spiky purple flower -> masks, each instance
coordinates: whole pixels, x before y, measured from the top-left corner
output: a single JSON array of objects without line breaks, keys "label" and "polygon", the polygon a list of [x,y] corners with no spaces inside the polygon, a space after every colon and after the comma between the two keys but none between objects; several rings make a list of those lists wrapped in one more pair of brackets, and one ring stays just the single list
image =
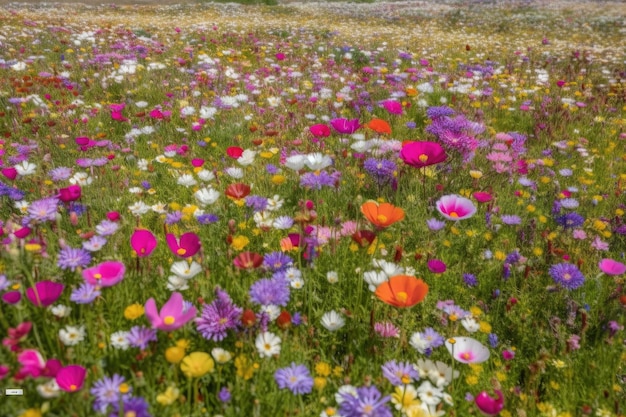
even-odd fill
[{"label": "spiky purple flower", "polygon": [[344,417],[392,417],[392,412],[386,404],[390,400],[390,396],[383,397],[378,389],[374,386],[364,387],[357,388],[356,396],[349,392],[339,394],[342,399],[340,406],[340,415]]},{"label": "spiky purple flower", "polygon": [[381,366],[383,376],[394,386],[406,385],[414,381],[419,380],[419,374],[410,362],[398,362],[395,360],[390,360]]},{"label": "spiky purple flower", "polygon": [[270,279],[261,279],[252,284],[249,293],[252,302],[264,306],[271,305],[286,306],[290,298],[290,288],[287,280],[279,278],[274,278]]},{"label": "spiky purple flower", "polygon": [[554,281],[554,282],[569,290],[577,289],[584,284],[585,278],[581,271],[574,264],[568,263],[561,263],[552,266],[548,272]]},{"label": "spiky purple flower", "polygon": [[130,345],[131,346],[140,348],[142,350],[146,349],[149,343],[153,341],[157,341],[157,330],[153,329],[143,326],[135,326],[130,329],[128,334],[127,339]]},{"label": "spiky purple flower", "polygon": [[297,395],[311,393],[313,386],[313,379],[310,374],[308,369],[303,365],[296,365],[293,361],[290,366],[279,369],[275,372],[274,377],[277,384],[280,389],[289,389],[293,394]]},{"label": "spiky purple flower", "polygon": [[91,256],[89,252],[81,248],[73,248],[68,246],[60,250],[58,257],[57,266],[64,270],[69,269],[74,272],[76,268],[87,266],[91,261]]},{"label": "spiky purple flower", "polygon": [[218,288],[216,291],[216,299],[210,304],[205,304],[200,317],[195,319],[197,330],[205,339],[216,341],[221,341],[227,336],[227,330],[236,329],[240,321],[243,310],[234,304],[228,294],[224,291]]}]

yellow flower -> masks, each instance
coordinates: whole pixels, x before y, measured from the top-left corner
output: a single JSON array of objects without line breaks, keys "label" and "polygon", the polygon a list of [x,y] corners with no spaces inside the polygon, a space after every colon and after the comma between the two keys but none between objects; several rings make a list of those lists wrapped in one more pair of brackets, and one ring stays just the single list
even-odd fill
[{"label": "yellow flower", "polygon": [[477,317],[481,316],[483,313],[483,312],[480,308],[476,306],[472,306],[470,309],[470,314],[471,312],[472,316]]},{"label": "yellow flower", "polygon": [[551,382],[550,380],[550,387],[555,390],[559,390],[560,388],[560,384],[557,382],[552,380]]},{"label": "yellow flower", "polygon": [[215,364],[214,361],[208,353],[204,352],[192,352],[184,358],[181,364],[181,369],[188,378],[201,377],[208,373],[213,372]]},{"label": "yellow flower", "polygon": [[32,408],[25,411],[21,414],[20,413],[19,417],[41,417],[42,415],[41,411],[38,409]]},{"label": "yellow flower", "polygon": [[507,410],[503,410],[502,412],[501,410],[500,416],[503,417],[512,417],[511,413]]},{"label": "yellow flower", "polygon": [[552,365],[556,367],[557,369],[561,369],[565,367],[566,367],[566,365],[564,361],[556,359],[555,359],[553,360],[552,361]]},{"label": "yellow flower", "polygon": [[488,322],[482,321],[479,324],[479,330],[484,333],[490,333],[492,329],[492,327]]},{"label": "yellow flower", "polygon": [[505,259],[506,257],[505,253],[503,251],[499,251],[499,250],[495,252],[494,257],[497,260],[501,261]]},{"label": "yellow flower", "polygon": [[343,374],[343,368],[340,366],[335,366],[333,369],[333,376],[337,377],[337,378],[342,376]]},{"label": "yellow flower", "polygon": [[175,364],[177,364],[182,361],[185,355],[185,350],[184,348],[177,346],[173,346],[175,347],[170,347],[166,349],[165,356],[166,360],[170,363]]},{"label": "yellow flower", "polygon": [[164,393],[158,394],[156,399],[159,404],[164,405],[170,405],[176,401],[179,395],[179,391],[176,387],[169,386]]},{"label": "yellow flower", "polygon": [[130,305],[125,309],[124,313],[124,317],[128,320],[134,320],[140,317],[144,314],[144,309],[143,305],[136,303],[131,305]]},{"label": "yellow flower", "polygon": [[327,383],[327,379],[324,377],[315,377],[314,380],[314,388],[319,391],[321,391],[326,387]]},{"label": "yellow flower", "polygon": [[398,409],[406,413],[408,409],[422,405],[418,397],[417,391],[413,385],[408,384],[403,386],[397,386],[394,391],[391,395],[391,399],[392,403],[396,405],[396,409]]},{"label": "yellow flower", "polygon": [[535,206],[531,204],[532,205],[527,205],[527,208],[526,206],[527,211],[531,213],[536,211],[536,207]]},{"label": "yellow flower", "polygon": [[245,380],[251,379],[255,371],[254,364],[250,361],[244,356],[240,354],[234,361],[235,366],[237,371],[237,375]]},{"label": "yellow flower", "polygon": [[239,251],[243,250],[249,243],[249,239],[245,236],[241,235],[234,236],[231,245],[231,247],[236,250]]},{"label": "yellow flower", "polygon": [[329,364],[325,362],[320,362],[315,365],[315,373],[320,376],[324,377],[328,377],[331,373],[331,369]]},{"label": "yellow flower", "polygon": [[466,377],[466,383],[469,385],[476,385],[478,382],[478,377],[475,375],[470,375]]},{"label": "yellow flower", "polygon": [[285,176],[280,174],[276,174],[271,177],[271,182],[275,185],[279,185],[283,184],[286,180],[286,178]]},{"label": "yellow flower", "polygon": [[176,341],[176,346],[181,348],[186,349],[188,348],[190,344],[189,340],[185,339],[178,339],[180,340]]},{"label": "yellow flower", "polygon": [[537,247],[536,246],[533,250],[533,254],[536,256],[541,256],[543,254],[543,250],[541,248]]}]

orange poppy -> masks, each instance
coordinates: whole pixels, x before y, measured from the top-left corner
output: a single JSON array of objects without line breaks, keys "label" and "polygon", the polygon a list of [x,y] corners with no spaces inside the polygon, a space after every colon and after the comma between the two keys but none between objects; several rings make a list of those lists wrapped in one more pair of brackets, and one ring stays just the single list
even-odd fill
[{"label": "orange poppy", "polygon": [[370,222],[376,226],[381,228],[385,228],[400,220],[404,219],[404,210],[389,203],[378,204],[377,202],[371,200],[364,203],[361,207],[361,211]]},{"label": "orange poppy", "polygon": [[413,276],[403,275],[397,275],[390,278],[387,282],[383,283],[376,288],[375,295],[382,301],[393,306],[403,308],[408,308],[413,306],[422,301],[428,293],[428,286],[424,281]]},{"label": "orange poppy", "polygon": [[368,128],[380,134],[391,134],[391,128],[389,124],[384,120],[380,119],[372,119],[367,125]]}]

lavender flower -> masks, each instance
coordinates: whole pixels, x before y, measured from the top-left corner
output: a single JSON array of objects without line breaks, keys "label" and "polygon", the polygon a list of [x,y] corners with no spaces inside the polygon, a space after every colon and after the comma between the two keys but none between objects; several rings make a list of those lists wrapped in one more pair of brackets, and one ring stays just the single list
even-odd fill
[{"label": "lavender flower", "polygon": [[277,370],[274,375],[275,381],[280,389],[289,389],[293,394],[297,395],[311,393],[313,386],[313,379],[310,374],[308,369],[303,365],[296,365],[293,361],[290,367],[282,368]]},{"label": "lavender flower", "polygon": [[178,223],[182,218],[182,212],[179,211],[175,211],[171,213],[167,213],[165,219],[165,223],[168,225],[172,225]]},{"label": "lavender flower", "polygon": [[78,304],[89,304],[93,302],[97,297],[101,295],[101,291],[100,291],[94,286],[86,282],[78,288],[73,290],[71,295],[70,300]]},{"label": "lavender flower", "polygon": [[231,398],[231,394],[228,388],[226,387],[222,387],[218,394],[218,400],[223,403],[227,403],[230,402]]},{"label": "lavender flower", "polygon": [[57,211],[58,205],[59,200],[53,197],[49,197],[32,202],[28,208],[28,219],[33,220],[39,223],[43,223],[47,221],[52,221],[56,220]]},{"label": "lavender flower", "polygon": [[436,231],[440,230],[444,227],[446,223],[435,218],[430,218],[432,219],[427,220],[427,224],[428,228],[432,231]]},{"label": "lavender flower", "polygon": [[109,417],[119,417],[120,415],[138,417],[152,417],[148,410],[149,405],[144,398],[140,397],[128,397],[130,398],[125,398],[121,405],[120,402],[112,403],[113,409],[114,412],[109,415]]},{"label": "lavender flower", "polygon": [[47,174],[49,174],[52,181],[56,182],[63,181],[69,179],[72,175],[72,169],[67,167],[59,167],[54,169],[53,169]]},{"label": "lavender flower", "polygon": [[364,387],[357,388],[356,396],[351,392],[346,392],[339,394],[342,400],[340,406],[340,415],[344,417],[361,417],[365,416],[372,417],[392,417],[392,412],[385,404],[390,401],[390,396],[383,397],[378,389],[374,386]]},{"label": "lavender flower", "polygon": [[364,163],[364,168],[368,174],[369,174],[381,185],[393,180],[395,173],[397,169],[397,165],[393,161],[385,159],[368,158]]},{"label": "lavender flower", "polygon": [[391,360],[382,365],[382,374],[392,385],[397,386],[409,384],[414,381],[419,379],[419,374],[413,366],[413,365],[408,362],[401,362],[399,363],[395,360]]},{"label": "lavender flower", "polygon": [[252,302],[258,304],[265,306],[270,305],[286,306],[289,301],[290,295],[290,289],[288,281],[278,278],[274,278],[272,279],[262,279],[255,282],[251,287],[249,293]]},{"label": "lavender flower", "polygon": [[496,348],[497,347],[499,342],[498,337],[495,333],[490,333],[488,336],[488,341],[489,343],[492,348]]},{"label": "lavender flower", "polygon": [[[119,402],[122,398],[119,388],[125,382],[125,378],[115,373],[111,378],[106,376],[94,383],[90,391],[90,392],[95,398],[93,406],[94,411],[101,413],[105,413],[108,406]],[[128,394],[130,394],[129,390]]]},{"label": "lavender flower", "polygon": [[502,215],[501,218],[502,222],[506,225],[517,225],[521,224],[521,219],[519,216],[515,215]]},{"label": "lavender flower", "polygon": [[584,224],[585,218],[577,213],[576,212],[572,212],[561,216],[557,216],[555,220],[557,224],[565,228],[565,229],[576,228]]},{"label": "lavender flower", "polygon": [[201,215],[196,218],[199,223],[203,225],[211,224],[216,222],[220,219],[217,215],[213,214],[205,214]]},{"label": "lavender flower", "polygon": [[263,211],[267,208],[268,204],[268,199],[264,197],[256,195],[249,195],[245,199],[246,206],[251,207],[255,213]]},{"label": "lavender flower", "polygon": [[585,279],[583,275],[574,264],[566,263],[562,263],[551,266],[549,272],[554,281],[556,283],[569,290],[577,289],[584,284]]},{"label": "lavender flower", "polygon": [[468,273],[464,273],[463,276],[463,280],[465,284],[469,287],[475,287],[478,283],[476,276],[473,274]]},{"label": "lavender flower", "polygon": [[226,292],[218,288],[216,291],[216,299],[210,304],[204,306],[200,317],[195,319],[197,330],[205,339],[216,341],[222,341],[226,336],[228,330],[237,328],[243,310],[234,304]]},{"label": "lavender flower", "polygon": [[146,349],[149,343],[153,341],[157,341],[157,330],[143,326],[135,326],[130,329],[127,338],[128,342],[130,346],[139,348],[142,350]]},{"label": "lavender flower", "polygon": [[101,236],[108,236],[113,234],[117,231],[119,227],[118,223],[111,221],[107,220],[103,220],[102,222],[97,225],[96,226],[96,233]]},{"label": "lavender flower", "polygon": [[263,263],[264,268],[270,271],[282,271],[287,269],[293,265],[293,259],[287,255],[282,252],[272,252],[265,255]]},{"label": "lavender flower", "polygon": [[339,182],[341,175],[340,171],[336,171],[331,174],[325,171],[314,172],[308,172],[302,175],[300,179],[300,187],[307,188],[316,190],[320,190],[324,187],[335,187]]},{"label": "lavender flower", "polygon": [[81,248],[73,248],[68,246],[62,249],[59,253],[57,264],[61,269],[75,271],[76,268],[81,267],[87,266],[91,261],[91,256],[89,252]]}]

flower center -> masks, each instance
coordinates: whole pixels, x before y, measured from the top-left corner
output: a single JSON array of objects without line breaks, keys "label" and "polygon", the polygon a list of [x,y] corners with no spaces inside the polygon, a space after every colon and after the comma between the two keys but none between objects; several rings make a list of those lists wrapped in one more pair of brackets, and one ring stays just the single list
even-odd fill
[{"label": "flower center", "polygon": [[186,254],[186,249],[182,248],[180,248],[176,251],[177,255],[181,255],[181,256]]},{"label": "flower center", "polygon": [[428,159],[428,155],[424,154],[420,154],[418,158],[422,163],[426,163]]},{"label": "flower center", "polygon": [[464,360],[469,361],[472,359],[473,359],[473,354],[470,352],[464,352],[460,354],[459,357]]},{"label": "flower center", "polygon": [[137,415],[135,411],[127,411],[126,413],[125,411],[124,417],[136,417]]},{"label": "flower center", "polygon": [[271,349],[271,345],[268,343],[267,342],[264,346],[265,351],[266,350],[270,350]]},{"label": "flower center", "polygon": [[363,407],[363,415],[368,414],[373,411],[373,406],[369,404]]},{"label": "flower center", "polygon": [[449,213],[449,216],[454,218],[458,218],[459,216],[457,212],[455,211],[453,211]]},{"label": "flower center", "polygon": [[128,384],[124,383],[121,383],[118,389],[120,393],[125,394],[129,391],[130,388],[129,388]]},{"label": "flower center", "polygon": [[378,216],[377,214],[376,220],[381,223],[383,223],[387,222],[388,219],[387,216],[383,215],[384,214],[379,214]]},{"label": "flower center", "polygon": [[71,384],[69,388],[70,388],[70,391],[76,391],[78,387],[74,384]]},{"label": "flower center", "polygon": [[567,281],[571,279],[571,275],[572,274],[566,273],[563,275],[563,279]]},{"label": "flower center", "polygon": [[94,273],[94,278],[99,280],[100,278],[101,280],[102,276],[100,273],[96,273],[95,275]]},{"label": "flower center", "polygon": [[396,293],[396,298],[399,302],[404,303],[406,302],[408,298],[408,294],[406,292],[402,291]]},{"label": "flower center", "polygon": [[170,325],[174,323],[175,322],[175,318],[172,316],[167,316],[164,318],[164,322],[166,325]]}]

